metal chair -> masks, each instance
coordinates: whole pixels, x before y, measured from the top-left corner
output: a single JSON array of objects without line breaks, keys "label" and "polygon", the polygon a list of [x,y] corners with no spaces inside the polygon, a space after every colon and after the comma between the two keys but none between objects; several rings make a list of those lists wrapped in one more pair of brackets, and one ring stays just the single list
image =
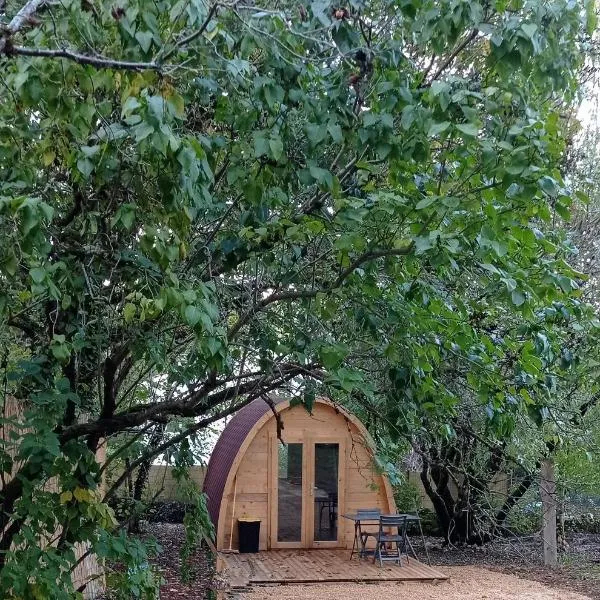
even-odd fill
[{"label": "metal chair", "polygon": [[369,535],[376,536],[376,532],[362,532],[361,520],[379,521],[380,511],[378,508],[371,508],[367,509],[357,509],[354,521],[354,537],[350,559],[356,553],[360,558],[364,557],[366,553],[365,548],[365,544],[366,540]]},{"label": "metal chair", "polygon": [[337,492],[328,492],[327,499],[323,500],[320,507],[319,514],[319,529],[321,528],[322,516],[323,511],[327,509],[328,513],[328,517],[330,528],[332,531],[337,521],[337,510],[338,496]]},{"label": "metal chair", "polygon": [[[379,521],[381,514],[380,508],[367,508],[365,509],[357,509],[357,516],[361,519]],[[360,555],[361,557],[365,555],[366,544],[369,537],[377,538],[378,531],[363,531],[361,526],[360,537],[361,544]]]},{"label": "metal chair", "polygon": [[[387,516],[381,515],[379,521],[379,529],[376,540],[376,546],[373,561],[374,563],[378,558],[380,566],[383,566],[383,562],[390,561],[396,562],[400,566],[402,565],[401,558],[402,551],[405,549],[407,519],[406,515],[393,515]],[[389,533],[390,528],[396,529],[396,533]],[[395,545],[395,553],[393,551]]]}]

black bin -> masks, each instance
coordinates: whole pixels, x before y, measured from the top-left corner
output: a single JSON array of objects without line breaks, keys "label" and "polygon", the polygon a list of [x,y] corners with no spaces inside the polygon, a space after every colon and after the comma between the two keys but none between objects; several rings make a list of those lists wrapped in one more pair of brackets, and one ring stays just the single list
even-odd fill
[{"label": "black bin", "polygon": [[254,553],[259,551],[260,519],[252,518],[239,518],[238,521],[239,547],[239,553]]}]

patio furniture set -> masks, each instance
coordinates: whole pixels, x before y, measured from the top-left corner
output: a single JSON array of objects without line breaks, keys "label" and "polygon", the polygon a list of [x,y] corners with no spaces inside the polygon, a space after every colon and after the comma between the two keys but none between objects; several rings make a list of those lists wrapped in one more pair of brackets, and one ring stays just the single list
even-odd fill
[{"label": "patio furniture set", "polygon": [[[416,554],[408,534],[409,527],[417,525],[421,537],[428,564],[431,565],[424,537],[420,519],[417,514],[381,514],[381,510],[374,508],[358,509],[355,513],[344,514],[341,516],[354,522],[354,539],[350,558],[357,554],[359,558],[373,556],[373,562],[378,561],[380,566],[385,562],[394,562],[402,566],[402,555],[406,556],[407,564],[409,560],[409,552],[417,560]],[[374,538],[375,544],[374,548],[368,548],[368,538]],[[377,529],[365,529],[365,526],[373,526],[377,525]]]}]

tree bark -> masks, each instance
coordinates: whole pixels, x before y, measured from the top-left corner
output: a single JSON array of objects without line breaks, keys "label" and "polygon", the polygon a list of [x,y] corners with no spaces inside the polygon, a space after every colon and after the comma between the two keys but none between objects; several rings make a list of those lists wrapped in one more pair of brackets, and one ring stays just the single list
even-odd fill
[{"label": "tree bark", "polygon": [[542,503],[543,539],[543,543],[544,565],[554,567],[557,565],[557,536],[556,519],[557,515],[556,494],[556,487],[554,461],[550,458],[546,458],[541,465],[541,471],[540,492]]},{"label": "tree bark", "polygon": [[[135,481],[133,485],[133,490],[132,495],[135,514],[134,514],[129,526],[129,531],[133,533],[139,533],[140,529],[140,517],[141,515],[137,509],[138,503],[142,502],[143,493],[148,481],[150,470],[153,458],[149,458],[140,464]],[[164,438],[165,426],[161,424],[156,426],[149,440],[148,446],[150,450],[155,451],[162,442]]]}]

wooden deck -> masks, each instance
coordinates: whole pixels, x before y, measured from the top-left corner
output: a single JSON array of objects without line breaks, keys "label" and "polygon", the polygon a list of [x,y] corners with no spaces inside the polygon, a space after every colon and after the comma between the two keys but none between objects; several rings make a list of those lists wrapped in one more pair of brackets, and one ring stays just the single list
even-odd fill
[{"label": "wooden deck", "polygon": [[350,550],[326,549],[313,550],[273,550],[250,554],[219,553],[218,568],[229,583],[232,588],[243,587],[253,584],[278,584],[332,582],[435,581],[446,580],[447,576],[436,569],[411,558],[408,562],[403,556],[402,567],[390,562],[381,567],[370,559],[349,558]]}]

